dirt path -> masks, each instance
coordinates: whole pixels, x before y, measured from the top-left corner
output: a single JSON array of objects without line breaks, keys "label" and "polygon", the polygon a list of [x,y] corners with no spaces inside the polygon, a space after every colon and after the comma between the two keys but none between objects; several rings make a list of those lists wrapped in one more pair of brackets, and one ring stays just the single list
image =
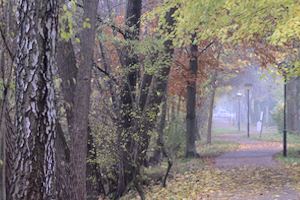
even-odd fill
[{"label": "dirt path", "polygon": [[[282,143],[277,143],[267,142],[256,140],[246,139],[242,137],[247,133],[237,133],[225,134],[214,136],[214,139],[235,142],[237,142],[241,144],[240,148],[233,152],[226,153],[215,158],[215,162],[217,170],[225,171],[229,171],[236,168],[237,173],[242,174],[246,174],[254,168],[258,168],[270,171],[271,172],[269,176],[279,177],[285,179],[282,185],[276,184],[283,180],[274,181],[274,188],[271,188],[264,190],[258,194],[253,193],[253,191],[239,190],[241,191],[226,195],[231,195],[231,197],[225,199],[274,199],[283,200],[294,199],[292,200],[300,199],[298,193],[288,187],[289,183],[288,177],[288,173],[284,171],[283,167],[277,161],[273,160],[272,156],[282,150]],[[236,127],[231,126],[228,121],[220,120],[214,120],[214,127],[228,129],[236,129]],[[257,185],[264,179],[262,175],[259,176],[261,177],[257,177]],[[250,134],[257,133],[253,126],[251,128]],[[247,179],[254,179],[250,176],[245,178],[245,184],[247,183]],[[266,130],[263,132],[274,132],[274,130]],[[221,197],[215,196],[216,199],[224,199]]]}]

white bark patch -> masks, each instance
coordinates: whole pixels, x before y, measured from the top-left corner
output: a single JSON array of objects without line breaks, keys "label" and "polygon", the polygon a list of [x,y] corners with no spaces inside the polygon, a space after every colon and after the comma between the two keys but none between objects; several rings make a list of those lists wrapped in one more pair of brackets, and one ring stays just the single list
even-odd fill
[{"label": "white bark patch", "polygon": [[38,24],[38,30],[39,34],[41,34],[43,38],[45,38],[42,26],[42,19],[39,19]]},{"label": "white bark patch", "polygon": [[[16,145],[14,159],[14,172],[12,184],[12,199],[44,199],[49,196],[51,189],[52,177],[54,173],[54,155],[55,157],[54,142],[56,117],[54,99],[55,46],[57,22],[57,0],[21,0],[17,2],[19,6],[17,15],[20,29],[17,40],[18,46],[18,50],[16,58],[17,63],[16,72],[16,128]],[[46,30],[47,34],[44,34]]]},{"label": "white bark patch", "polygon": [[32,55],[33,63],[32,61],[32,66],[35,66],[38,62],[39,54],[37,51],[37,53]]},{"label": "white bark patch", "polygon": [[27,134],[26,138],[29,138],[31,132],[30,127],[31,124],[28,116],[27,118],[26,116],[25,120],[26,126],[25,124],[26,129],[27,130],[25,130]]}]

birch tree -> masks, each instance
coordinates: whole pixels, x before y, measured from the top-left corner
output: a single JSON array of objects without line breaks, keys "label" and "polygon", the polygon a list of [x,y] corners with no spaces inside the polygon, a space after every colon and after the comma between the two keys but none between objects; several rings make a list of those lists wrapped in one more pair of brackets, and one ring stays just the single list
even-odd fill
[{"label": "birch tree", "polygon": [[54,87],[55,51],[57,27],[57,0],[22,0],[18,2],[18,43],[16,74],[16,138],[14,157],[14,165],[11,192],[11,199],[50,199],[52,179],[54,173],[55,155],[54,145],[55,139],[55,129],[56,115],[54,97]]}]

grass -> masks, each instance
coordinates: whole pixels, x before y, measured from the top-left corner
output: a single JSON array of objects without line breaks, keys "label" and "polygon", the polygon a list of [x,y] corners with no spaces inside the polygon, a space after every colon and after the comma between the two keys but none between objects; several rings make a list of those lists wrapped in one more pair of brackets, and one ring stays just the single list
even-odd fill
[{"label": "grass", "polygon": [[[283,133],[263,133],[262,136],[261,140],[269,142],[282,142],[283,140]],[[292,145],[296,145],[300,143],[300,135],[297,135],[287,134],[287,144]],[[254,139],[259,140],[260,138],[260,134],[251,134],[250,137],[250,139]],[[243,136],[244,138],[248,138],[247,136]]]},{"label": "grass", "polygon": [[296,147],[291,147],[287,148],[287,157],[284,157],[282,153],[282,152],[275,154],[274,158],[279,161],[285,163],[300,163],[300,155],[299,151],[300,147],[299,145]]},{"label": "grass", "polygon": [[238,143],[227,141],[218,140],[214,140],[213,139],[212,144],[206,144],[206,140],[196,141],[196,147],[197,151],[201,156],[205,157],[214,156],[224,153],[229,152],[235,150],[239,147],[240,144]]},{"label": "grass", "polygon": [[[287,143],[289,147],[287,149],[287,157],[284,157],[282,152],[275,154],[274,158],[279,161],[285,163],[300,163],[300,152],[299,154],[300,146],[300,135],[297,135],[287,134]],[[282,143],[283,141],[283,133],[263,133],[262,136],[261,140],[269,142],[277,142]],[[250,139],[254,139],[259,140],[259,134],[252,134],[251,136],[250,134]],[[244,136],[242,137],[246,138],[248,137]]]},{"label": "grass", "polygon": [[212,130],[212,134],[215,135],[227,134],[234,133],[245,133],[245,131],[240,131],[232,129],[217,128],[213,128]]}]

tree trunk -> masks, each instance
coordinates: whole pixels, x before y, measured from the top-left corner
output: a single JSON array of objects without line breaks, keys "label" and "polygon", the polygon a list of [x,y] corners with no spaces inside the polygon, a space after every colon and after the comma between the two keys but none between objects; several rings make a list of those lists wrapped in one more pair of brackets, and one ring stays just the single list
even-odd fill
[{"label": "tree trunk", "polygon": [[[139,149],[140,161],[141,164],[146,158],[146,151],[148,148],[151,134],[150,133],[155,127],[157,113],[159,112],[159,106],[163,99],[164,95],[167,95],[167,88],[168,78],[173,58],[174,48],[172,39],[167,39],[164,43],[164,58],[163,58],[165,65],[160,68],[157,73],[153,76],[153,80],[154,84],[151,92],[149,90],[146,96],[150,98],[147,105],[146,100],[147,98],[141,97],[140,109],[143,111],[144,110],[149,113],[153,113],[151,117],[149,114],[145,115],[146,118],[142,121],[141,137],[142,139],[141,144]],[[166,22],[166,27],[161,27],[165,33],[171,33],[173,29],[175,22],[173,15],[177,9],[175,6],[168,11],[165,16]],[[150,84],[148,84],[148,85],[150,89]]]},{"label": "tree trunk", "polygon": [[[3,89],[1,92],[0,107],[0,199],[9,199],[10,197],[9,191],[10,189],[12,169],[12,159],[13,147],[12,149],[13,138],[12,123],[10,119],[7,107],[9,106],[8,100],[9,92],[11,85],[12,75],[12,71],[14,62],[13,54],[15,50],[15,42],[10,43],[10,50],[4,48],[1,52],[0,59],[0,72],[2,81],[2,85]],[[12,9],[12,2],[6,1],[8,2],[2,2],[1,8],[3,9],[2,14],[0,21],[2,21],[2,29],[4,33],[7,37],[7,42],[12,38],[8,37],[10,32],[16,32],[15,26],[16,24],[14,20]],[[10,60],[6,59],[9,55]]]},{"label": "tree trunk", "polygon": [[71,195],[70,199],[75,200],[80,200],[87,199],[86,188],[86,169],[87,149],[88,121],[90,97],[91,85],[91,79],[93,59],[94,49],[94,45],[96,17],[97,13],[98,1],[96,0],[85,0],[83,7],[84,10],[83,19],[85,22],[88,17],[91,28],[84,28],[81,33],[80,46],[80,66],[78,70],[74,100],[74,106],[72,109],[74,117],[72,123],[72,128],[70,131],[71,144],[70,165],[70,189]]},{"label": "tree trunk", "polygon": [[[133,107],[135,96],[135,90],[137,75],[137,66],[139,62],[137,54],[130,55],[130,51],[133,51],[129,45],[125,47],[124,65],[123,67],[125,71],[123,72],[122,83],[121,99],[122,105],[122,120],[120,120],[120,127],[122,127],[122,131],[119,135],[118,141],[120,149],[119,177],[116,198],[121,197],[126,189],[127,185],[132,179],[132,168],[133,164],[130,155],[133,151],[133,146],[135,142],[132,137],[132,130],[134,119],[132,116],[134,107]],[[127,0],[126,4],[127,2],[125,17],[125,33],[124,37],[128,42],[135,41],[139,41],[139,36],[140,20],[141,12],[142,0]]]},{"label": "tree trunk", "polygon": [[52,184],[52,178],[54,174],[55,160],[55,127],[56,119],[54,86],[55,54],[55,50],[57,26],[57,14],[58,9],[56,0],[45,1],[41,0],[31,1],[26,0],[18,2],[19,6],[19,23],[18,46],[16,74],[16,139],[14,157],[14,166],[11,191],[11,199],[50,199]]},{"label": "tree trunk", "polygon": [[[5,150],[6,146],[5,135],[5,129],[4,116],[1,116],[2,120],[0,122],[1,123],[0,126],[0,200],[6,200],[6,180],[5,182],[6,175],[5,171],[6,167],[6,163],[5,165],[6,159],[6,155]],[[3,107],[2,108],[3,110]]]},{"label": "tree trunk", "polygon": [[[5,100],[6,102],[6,96],[4,92],[4,90],[2,94],[2,98],[0,101],[0,200],[5,200],[6,198],[6,186],[5,181],[6,171],[5,173],[6,165],[5,166],[6,159],[6,155],[5,151],[6,147],[5,128],[5,111],[6,105]],[[4,49],[1,53],[0,58],[0,69],[2,73],[3,77],[1,77],[3,81],[5,80],[4,76],[5,66],[5,58]]]},{"label": "tree trunk", "polygon": [[256,124],[260,119],[259,105],[259,101],[258,100],[254,100],[254,119],[253,123]]},{"label": "tree trunk", "polygon": [[6,106],[6,112],[5,116],[6,124],[5,122],[6,138],[6,158],[5,175],[6,195],[6,199],[10,199],[11,178],[12,174],[13,166],[13,158],[14,144],[15,138],[14,129],[11,118],[10,118],[8,110]]},{"label": "tree trunk", "polygon": [[58,67],[58,74],[62,81],[61,83],[61,87],[64,100],[64,107],[66,111],[68,127],[68,134],[73,129],[72,124],[73,117],[73,113],[72,109],[74,106],[74,102],[75,94],[78,69],[76,65],[76,60],[75,53],[73,47],[73,46],[70,40],[68,42],[63,39],[62,41],[58,42],[57,54],[56,58]]},{"label": "tree trunk", "polygon": [[105,193],[105,191],[101,183],[101,176],[99,171],[99,167],[96,161],[97,157],[97,150],[94,145],[94,142],[91,129],[89,125],[88,127],[88,131],[87,154],[87,161],[86,165],[87,171],[86,169],[87,183],[87,195],[89,200],[97,200],[100,193]]},{"label": "tree trunk", "polygon": [[70,199],[70,195],[68,190],[68,186],[70,183],[70,173],[69,169],[70,151],[69,149],[62,129],[60,123],[57,122],[56,127],[56,136],[57,136],[55,145],[56,149],[55,159],[56,159],[55,183],[56,199],[59,200],[66,200]]},{"label": "tree trunk", "polygon": [[207,139],[207,144],[211,144],[212,125],[213,114],[214,102],[216,86],[217,75],[217,71],[215,69],[215,71],[212,78],[212,94],[210,99],[209,114],[208,124]]},{"label": "tree trunk", "polygon": [[157,132],[158,132],[158,138],[156,144],[157,147],[155,148],[153,157],[152,162],[155,164],[159,164],[161,161],[161,156],[163,145],[163,139],[165,124],[166,120],[167,104],[167,99],[168,95],[167,94],[167,90],[166,93],[163,98],[162,105],[161,109],[162,108],[159,124]]},{"label": "tree trunk", "polygon": [[[190,81],[188,81],[187,92],[187,106],[186,127],[186,148],[185,157],[198,157],[199,155],[196,150],[195,141],[195,136],[194,132],[195,124],[195,119],[196,99],[196,85],[197,75],[198,65],[197,61],[198,57],[198,46],[196,45],[191,45],[190,48],[191,54],[190,65],[190,69],[189,69],[192,75],[194,80]],[[195,36],[194,34],[192,37],[192,41],[194,40]]]},{"label": "tree trunk", "polygon": [[[70,40],[68,41],[62,40],[58,43],[57,54],[56,58],[58,69],[58,74],[62,81],[61,84],[61,88],[64,100],[64,107],[66,111],[67,122],[68,126],[68,131],[65,131],[68,135],[73,128],[72,123],[74,117],[72,109],[74,104],[74,98],[76,87],[75,83],[77,78],[78,69],[76,66],[76,59],[74,51],[73,46]],[[56,198],[59,200],[66,200],[70,199],[70,192],[69,188],[70,182],[70,171],[69,167],[70,155],[70,150],[65,138],[63,131],[59,123],[57,125],[57,131],[56,154],[56,174],[55,172],[56,180],[56,190],[57,194]]]}]

